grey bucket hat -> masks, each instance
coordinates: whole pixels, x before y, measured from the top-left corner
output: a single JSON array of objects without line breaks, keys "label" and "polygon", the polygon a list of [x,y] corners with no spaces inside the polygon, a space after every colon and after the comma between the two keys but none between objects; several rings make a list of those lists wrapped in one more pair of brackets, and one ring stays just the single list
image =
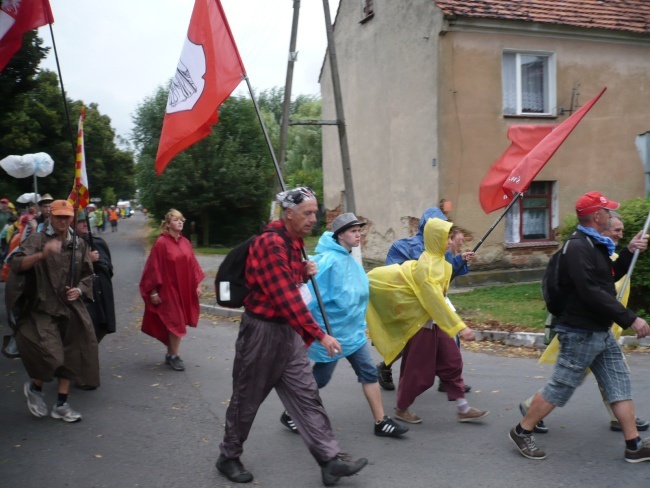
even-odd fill
[{"label": "grey bucket hat", "polygon": [[366,225],[366,222],[360,222],[354,214],[350,212],[344,213],[335,218],[331,226],[334,237],[350,227],[358,225],[362,227]]}]

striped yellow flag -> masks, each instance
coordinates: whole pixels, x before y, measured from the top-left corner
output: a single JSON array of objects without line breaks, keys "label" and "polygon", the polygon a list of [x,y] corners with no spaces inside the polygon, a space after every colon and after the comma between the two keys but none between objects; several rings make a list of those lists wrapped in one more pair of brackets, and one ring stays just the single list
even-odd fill
[{"label": "striped yellow flag", "polygon": [[75,165],[75,176],[73,188],[67,200],[79,210],[83,209],[88,206],[90,199],[88,184],[84,146],[83,129],[83,124],[85,117],[85,107],[82,107],[78,128],[77,147]]}]

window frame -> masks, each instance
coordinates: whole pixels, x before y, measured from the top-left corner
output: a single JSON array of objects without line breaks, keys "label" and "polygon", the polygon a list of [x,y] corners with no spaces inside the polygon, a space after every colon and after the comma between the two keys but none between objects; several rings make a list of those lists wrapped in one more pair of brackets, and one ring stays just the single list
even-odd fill
[{"label": "window frame", "polygon": [[[530,188],[525,192],[523,197],[517,200],[510,211],[506,214],[505,233],[505,244],[506,248],[549,246],[557,245],[555,238],[554,230],[558,227],[559,223],[558,214],[558,208],[557,181],[549,180],[539,180],[531,183],[531,186],[536,183],[545,183],[547,193],[527,194]],[[544,208],[549,212],[548,217],[548,221],[547,238],[525,239],[523,234],[524,218],[524,213],[528,210],[524,205],[524,201],[528,198],[547,198],[547,204]]]},{"label": "window frame", "polygon": [[364,23],[374,17],[374,9],[373,0],[361,0],[360,5],[361,18],[360,23]]},{"label": "window frame", "polygon": [[[532,118],[537,117],[557,117],[557,80],[556,53],[549,51],[521,50],[517,49],[503,49],[501,58],[502,68],[502,112],[504,117],[528,117]],[[525,56],[532,56],[546,58],[544,65],[544,81],[545,85],[544,94],[544,112],[524,112],[522,108],[523,93],[522,86],[522,58]],[[515,104],[514,113],[506,106],[507,90],[512,90],[509,85],[513,84],[514,80]],[[514,55],[514,67],[507,66],[506,58]]]}]

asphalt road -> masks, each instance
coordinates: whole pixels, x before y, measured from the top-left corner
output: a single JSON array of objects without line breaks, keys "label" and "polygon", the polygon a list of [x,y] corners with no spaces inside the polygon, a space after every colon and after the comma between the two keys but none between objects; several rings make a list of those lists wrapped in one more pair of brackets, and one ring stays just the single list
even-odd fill
[{"label": "asphalt road", "polygon": [[[51,418],[36,419],[27,410],[21,387],[27,378],[19,360],[0,359],[0,487],[93,487],[198,488],[233,486],[213,468],[223,430],[223,421],[231,391],[231,367],[238,322],[203,316],[197,329],[192,329],[180,346],[187,370],[176,373],[163,364],[165,347],[138,331],[143,310],[137,287],[145,258],[143,241],[144,218],[140,214],[120,223],[119,232],[104,234],[113,255],[119,330],[100,344],[102,386],[95,391],[72,390],[69,402],[85,416],[81,422],[71,425]],[[537,365],[534,359],[501,357],[465,351],[465,380],[474,387],[468,398],[471,404],[492,412],[481,424],[463,424],[456,422],[453,404],[434,388],[419,397],[412,409],[425,420],[402,439],[386,439],[373,436],[370,412],[350,366],[343,360],[322,395],[343,451],[368,458],[371,463],[358,476],[340,480],[341,487],[516,487],[520,486],[573,487],[647,486],[650,482],[650,463],[630,464],[623,461],[623,435],[609,431],[609,421],[591,377],[564,409],[558,409],[547,418],[551,433],[537,436],[539,443],[549,454],[548,460],[534,461],[520,457],[506,434],[520,419],[518,403],[542,386],[551,369]],[[242,460],[255,476],[254,487],[322,487],[318,468],[300,439],[278,423],[282,406],[273,392],[259,411]],[[639,416],[650,417],[650,356],[633,354],[629,358]],[[390,415],[395,402],[395,392],[384,392],[384,406]],[[55,385],[45,386],[48,406],[55,401]]]}]

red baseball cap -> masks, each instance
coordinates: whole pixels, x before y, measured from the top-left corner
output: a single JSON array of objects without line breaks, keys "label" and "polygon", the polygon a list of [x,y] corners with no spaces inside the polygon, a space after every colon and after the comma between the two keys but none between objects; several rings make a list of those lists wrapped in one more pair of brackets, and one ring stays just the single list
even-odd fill
[{"label": "red baseball cap", "polygon": [[578,216],[585,216],[594,213],[603,208],[614,210],[618,209],[619,203],[606,199],[600,192],[592,191],[580,196],[576,203],[576,212]]}]

